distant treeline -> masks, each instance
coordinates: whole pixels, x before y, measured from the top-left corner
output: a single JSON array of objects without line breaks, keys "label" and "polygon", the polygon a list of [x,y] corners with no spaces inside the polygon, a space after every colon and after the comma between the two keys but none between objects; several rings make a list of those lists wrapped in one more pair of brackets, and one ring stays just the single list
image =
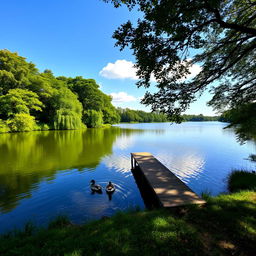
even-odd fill
[{"label": "distant treeline", "polygon": [[161,113],[153,112],[151,113],[139,110],[133,110],[126,108],[127,109],[117,108],[118,113],[120,117],[121,122],[168,122],[168,118],[167,115]]},{"label": "distant treeline", "polygon": [[[121,122],[168,122],[170,121],[167,115],[165,114],[160,113],[156,112],[151,112],[151,113],[139,110],[132,110],[128,108],[124,109],[121,108],[117,108],[118,113],[120,117]],[[223,122],[228,120],[222,116],[205,116],[201,114],[199,115],[188,115],[184,114],[183,116],[182,114],[182,121],[186,122],[187,121],[219,121]]]},{"label": "distant treeline", "polygon": [[223,122],[227,120],[223,117],[221,116],[205,116],[201,114],[198,115],[183,115],[182,118],[183,116],[183,121],[219,121]]}]

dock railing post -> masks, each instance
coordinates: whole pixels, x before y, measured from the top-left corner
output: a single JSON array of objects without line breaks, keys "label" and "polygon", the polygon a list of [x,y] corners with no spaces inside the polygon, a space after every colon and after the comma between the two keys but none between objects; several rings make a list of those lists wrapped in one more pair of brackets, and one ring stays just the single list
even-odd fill
[{"label": "dock railing post", "polygon": [[133,170],[134,169],[133,162],[133,155],[131,153],[131,169]]}]

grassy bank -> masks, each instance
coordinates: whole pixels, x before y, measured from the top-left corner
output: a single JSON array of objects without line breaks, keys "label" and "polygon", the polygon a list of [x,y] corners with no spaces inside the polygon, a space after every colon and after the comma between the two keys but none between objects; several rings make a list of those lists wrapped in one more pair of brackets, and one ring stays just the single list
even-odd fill
[{"label": "grassy bank", "polygon": [[165,255],[255,255],[256,233],[256,222],[255,218],[256,210],[256,192],[243,191],[229,195],[221,195],[217,197],[207,197],[207,206],[200,208],[195,206],[186,208],[175,212],[166,210],[161,210],[126,213],[120,213],[113,217],[92,222],[82,226],[75,226],[70,223],[64,218],[59,218],[46,229],[34,230],[32,226],[27,225],[25,231],[14,234],[5,235],[0,238],[0,255],[55,255]]}]

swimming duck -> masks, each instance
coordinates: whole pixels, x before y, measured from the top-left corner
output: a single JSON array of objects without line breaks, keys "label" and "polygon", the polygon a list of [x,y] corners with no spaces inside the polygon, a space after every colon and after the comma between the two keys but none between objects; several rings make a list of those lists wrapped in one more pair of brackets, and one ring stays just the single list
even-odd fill
[{"label": "swimming duck", "polygon": [[115,191],[115,187],[112,183],[111,180],[108,185],[106,187],[106,192],[109,193],[113,193]]},{"label": "swimming duck", "polygon": [[95,180],[91,180],[90,184],[92,184],[90,186],[92,191],[95,192],[101,192],[102,191],[102,187],[100,185],[96,184],[95,185]]}]

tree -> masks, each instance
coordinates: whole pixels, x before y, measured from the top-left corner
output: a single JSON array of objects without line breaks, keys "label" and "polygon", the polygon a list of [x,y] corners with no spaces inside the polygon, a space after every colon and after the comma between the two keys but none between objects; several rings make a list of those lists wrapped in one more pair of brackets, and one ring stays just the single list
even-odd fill
[{"label": "tree", "polygon": [[82,127],[82,112],[83,110],[82,105],[77,98],[77,97],[72,91],[65,87],[62,87],[58,90],[56,90],[50,100],[50,105],[52,108],[52,117],[54,124],[54,128],[57,129],[78,129]]},{"label": "tree", "polygon": [[69,88],[78,95],[78,97],[80,101],[83,105],[83,107],[85,110],[89,109],[93,109],[97,111],[100,111],[102,107],[103,103],[103,102],[99,88],[99,87],[94,79],[85,79],[79,76],[75,78],[71,78],[67,79],[67,83]]},{"label": "tree", "polygon": [[103,113],[103,119],[104,123],[108,123],[111,124],[119,122],[120,118],[115,108],[111,103],[112,99],[111,97],[107,95],[100,91],[99,86],[94,79],[85,79],[80,76],[74,78],[58,77],[58,79],[67,82],[68,88],[78,95],[78,99],[82,104],[84,110],[94,110]]},{"label": "tree", "polygon": [[38,99],[38,95],[35,93],[31,91],[24,89],[10,89],[6,95],[4,95],[0,96],[0,117],[4,119],[11,118],[18,114],[24,113],[25,114],[29,114],[34,111],[42,111],[43,103]]},{"label": "tree", "polygon": [[230,123],[228,127],[233,127],[233,125],[236,129],[235,130],[238,137],[241,142],[243,142],[247,140],[252,140],[252,139],[256,141],[256,124],[255,126],[256,120],[256,103],[248,103],[246,104],[240,105],[240,106],[224,112],[222,116],[222,118]]},{"label": "tree", "polygon": [[103,119],[104,123],[110,124],[119,123],[120,121],[120,117],[116,109],[112,104],[111,101],[112,101],[112,97],[101,92],[101,96],[103,103],[101,110],[103,114]]},{"label": "tree", "polygon": [[20,122],[22,115],[17,114],[24,114],[25,120],[30,124],[30,129],[43,130],[51,128],[56,129],[76,129],[83,128],[82,119],[84,110],[95,110],[99,114],[91,116],[97,116],[97,121],[95,125],[102,124],[102,117],[105,123],[114,123],[119,121],[119,116],[115,108],[111,103],[111,97],[101,92],[95,80],[91,79],[85,79],[82,77],[71,78],[61,77],[56,78],[51,70],[47,69],[41,73],[37,70],[34,64],[26,61],[26,58],[20,56],[7,50],[0,50],[0,120],[0,130],[5,132],[9,131],[8,124],[12,125],[12,131],[17,131],[24,128],[14,128],[24,126]]},{"label": "tree", "polygon": [[35,118],[35,117],[25,113],[17,113],[19,114],[15,114],[13,118],[8,120],[7,123],[10,128],[11,131],[14,132],[26,132],[34,130],[36,125]]},{"label": "tree", "polygon": [[6,94],[7,93],[9,89],[20,88],[21,88],[25,89],[29,83],[29,76],[32,75],[38,74],[38,70],[36,69],[34,64],[30,62],[27,62],[25,58],[20,56],[16,53],[11,52],[7,50],[0,50],[0,95]]},{"label": "tree", "polygon": [[54,118],[54,129],[59,130],[71,130],[78,129],[83,127],[81,120],[81,115],[69,109],[61,109],[57,110],[55,115]]},{"label": "tree", "polygon": [[[184,0],[105,0],[105,2],[113,2],[116,8],[123,4],[127,5],[130,9],[138,7],[143,14],[143,18],[138,21],[135,28],[130,21],[120,26],[112,36],[117,40],[116,45],[123,49],[128,46],[132,49],[136,59],[137,74],[139,78],[138,86],[150,87],[152,75],[156,78],[158,91],[154,93],[147,92],[141,102],[151,106],[152,110],[160,110],[168,114],[176,121],[180,121],[180,114],[206,90],[210,90],[213,96],[209,103],[214,109],[222,111],[228,108],[235,108],[245,102],[254,102],[256,98],[256,50],[256,2],[249,0],[194,0],[190,1]],[[183,80],[189,75],[191,67],[196,64],[201,65],[201,71],[193,78]]]},{"label": "tree", "polygon": [[94,110],[85,110],[84,113],[83,120],[86,125],[90,128],[97,128],[102,126],[103,122],[103,117],[102,112]]}]

